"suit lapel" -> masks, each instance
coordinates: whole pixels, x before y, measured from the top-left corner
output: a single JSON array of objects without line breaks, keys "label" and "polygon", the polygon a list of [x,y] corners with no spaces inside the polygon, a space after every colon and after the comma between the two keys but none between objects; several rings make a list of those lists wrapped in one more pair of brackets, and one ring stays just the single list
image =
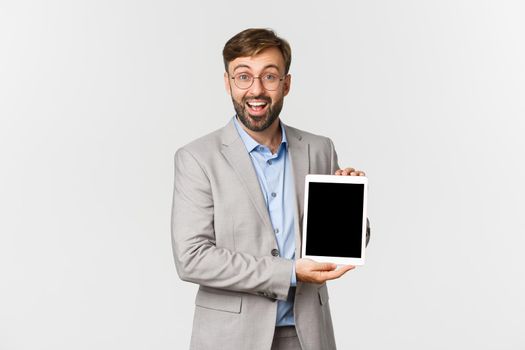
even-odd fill
[{"label": "suit lapel", "polygon": [[223,144],[221,152],[235,172],[259,214],[264,225],[272,232],[273,231],[269,215],[256,173],[248,153],[232,121],[223,129],[223,136],[222,138]]},{"label": "suit lapel", "polygon": [[[222,129],[222,147],[221,152],[235,172],[259,214],[263,223],[269,230],[269,232],[273,232],[269,215],[256,173],[250,158],[250,157],[232,121]],[[287,137],[288,143],[289,158],[291,162],[294,181],[295,198],[296,198],[294,219],[295,223],[296,258],[300,258],[301,246],[302,222],[304,210],[304,184],[305,176],[310,172],[309,145],[303,138],[301,134],[296,129],[289,127],[283,123]]]},{"label": "suit lapel", "polygon": [[302,222],[304,210],[304,185],[305,177],[310,171],[309,145],[303,138],[301,134],[294,129],[285,125],[285,128],[289,144],[289,155],[292,165],[292,172],[294,176],[294,180],[296,197],[295,224],[296,232],[295,236],[296,246],[296,258],[300,258],[302,235],[301,237]]}]

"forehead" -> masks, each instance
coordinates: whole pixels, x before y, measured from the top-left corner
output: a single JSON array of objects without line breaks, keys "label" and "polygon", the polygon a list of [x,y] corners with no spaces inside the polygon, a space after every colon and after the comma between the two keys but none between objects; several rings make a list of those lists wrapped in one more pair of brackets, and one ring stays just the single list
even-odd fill
[{"label": "forehead", "polygon": [[260,52],[256,55],[251,56],[239,57],[233,60],[229,64],[229,72],[232,73],[237,69],[243,68],[248,69],[254,71],[260,71],[271,67],[275,68],[281,72],[284,72],[285,66],[284,59],[279,49],[275,47],[271,47]]}]

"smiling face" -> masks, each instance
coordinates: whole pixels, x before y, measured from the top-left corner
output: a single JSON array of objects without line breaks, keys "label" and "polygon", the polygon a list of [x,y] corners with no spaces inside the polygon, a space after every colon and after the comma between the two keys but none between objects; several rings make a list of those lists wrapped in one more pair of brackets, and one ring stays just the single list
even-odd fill
[{"label": "smiling face", "polygon": [[[279,49],[275,47],[270,47],[253,56],[247,57],[239,57],[231,61],[228,66],[228,71],[224,76],[226,89],[231,96],[236,113],[243,125],[250,130],[258,132],[266,129],[276,121],[282,109],[284,97],[289,93],[291,79],[290,75],[285,75],[285,65],[283,57]],[[260,78],[254,79],[253,84],[248,89],[242,89],[236,86],[231,78],[243,73],[255,77],[263,77],[271,75],[284,78],[275,90],[271,91],[265,89]]]}]

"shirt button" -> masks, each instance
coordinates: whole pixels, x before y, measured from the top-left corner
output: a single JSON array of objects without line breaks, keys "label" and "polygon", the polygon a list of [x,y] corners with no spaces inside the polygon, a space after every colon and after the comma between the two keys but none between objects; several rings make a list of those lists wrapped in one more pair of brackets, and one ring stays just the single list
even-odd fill
[{"label": "shirt button", "polygon": [[272,160],[268,160],[268,164],[271,165],[272,165]]},{"label": "shirt button", "polygon": [[277,228],[273,231],[277,234],[279,233],[279,229]]},{"label": "shirt button", "polygon": [[277,194],[274,192],[273,193],[272,191],[271,196],[275,198]]},{"label": "shirt button", "polygon": [[272,256],[277,257],[279,256],[279,251],[276,249],[272,249],[271,254]]}]

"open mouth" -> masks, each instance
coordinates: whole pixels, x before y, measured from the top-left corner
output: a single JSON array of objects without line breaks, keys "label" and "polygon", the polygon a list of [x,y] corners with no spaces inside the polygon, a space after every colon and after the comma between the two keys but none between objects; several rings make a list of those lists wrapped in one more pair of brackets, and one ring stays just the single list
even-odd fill
[{"label": "open mouth", "polygon": [[248,107],[250,114],[253,114],[258,115],[264,113],[268,105],[268,102],[259,100],[255,101],[251,100],[253,101],[248,101],[246,102],[246,106]]}]

